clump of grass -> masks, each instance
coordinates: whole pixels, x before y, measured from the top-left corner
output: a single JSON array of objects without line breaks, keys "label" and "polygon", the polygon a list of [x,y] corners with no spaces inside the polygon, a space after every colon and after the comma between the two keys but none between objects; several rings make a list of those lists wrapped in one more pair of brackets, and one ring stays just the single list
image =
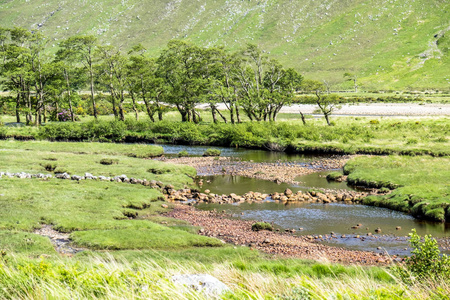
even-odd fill
[{"label": "clump of grass", "polygon": [[327,174],[326,179],[329,181],[342,181],[344,176],[342,173],[338,172],[334,172]]},{"label": "clump of grass", "polygon": [[265,230],[272,231],[273,229],[272,225],[270,223],[264,222],[257,222],[253,224],[252,225],[252,230],[254,231],[258,231]]},{"label": "clump of grass", "polygon": [[178,153],[178,157],[185,157],[189,156],[189,155],[188,151],[184,150],[183,150]]},{"label": "clump of grass", "polygon": [[49,172],[53,172],[57,167],[57,164],[55,163],[44,163],[46,164],[41,164],[41,165],[45,170]]},{"label": "clump of grass", "polygon": [[210,148],[206,150],[203,154],[203,156],[220,156],[221,152],[219,149],[216,149]]},{"label": "clump of grass", "polygon": [[110,165],[117,164],[119,163],[119,159],[105,158],[104,158],[100,160],[100,164],[105,165]]}]

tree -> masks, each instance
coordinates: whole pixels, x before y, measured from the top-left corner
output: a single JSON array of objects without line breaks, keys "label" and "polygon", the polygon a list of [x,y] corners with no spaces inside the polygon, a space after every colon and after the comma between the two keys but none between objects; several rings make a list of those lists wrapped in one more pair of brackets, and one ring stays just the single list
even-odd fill
[{"label": "tree", "polygon": [[214,77],[215,79],[212,85],[212,92],[218,100],[215,102],[222,102],[230,112],[230,120],[233,125],[236,121],[240,124],[239,103],[239,82],[236,78],[235,74],[239,68],[241,60],[237,53],[228,53],[222,48],[216,48],[216,72]]},{"label": "tree", "polygon": [[200,120],[200,115],[195,111],[195,106],[202,101],[211,82],[207,71],[211,62],[205,59],[205,49],[199,47],[187,42],[177,40],[173,40],[168,43],[168,47],[161,54],[157,61],[158,65],[158,76],[164,79],[168,91],[165,95],[166,102],[175,105],[180,113],[183,122],[193,122],[198,123]]},{"label": "tree", "polygon": [[89,35],[90,36],[76,36],[70,37],[61,44],[61,48],[62,47],[66,48],[66,50],[72,53],[78,62],[82,64],[87,75],[89,83],[90,89],[90,96],[93,109],[94,116],[97,120],[98,116],[94,95],[95,94],[94,87],[94,53],[97,46],[97,38],[93,36]]},{"label": "tree", "polygon": [[346,80],[347,81],[353,81],[354,86],[354,90],[356,94],[358,90],[357,78],[356,74],[346,72],[345,74],[344,72],[344,77]]},{"label": "tree", "polygon": [[335,110],[340,108],[339,101],[339,96],[332,94],[328,95],[324,95],[325,87],[321,82],[313,80],[305,80],[302,85],[305,91],[314,93],[316,97],[315,101],[325,118],[328,125],[331,126],[330,122],[329,117]]},{"label": "tree", "polygon": [[282,68],[281,64],[275,60],[271,60],[268,65],[268,69],[265,73],[264,78],[264,85],[268,92],[267,96],[268,100],[268,103],[266,111],[268,116],[269,121],[276,121],[276,116],[284,105],[291,104],[296,91],[300,89],[303,77],[294,70],[295,69],[290,68],[286,70]]},{"label": "tree", "polygon": [[163,77],[157,76],[158,65],[155,59],[146,57],[145,55],[146,49],[141,45],[137,45],[130,50],[128,54],[131,54],[127,68],[128,68],[129,86],[129,90],[133,98],[135,95],[143,101],[145,105],[147,113],[151,121],[155,122],[154,115],[157,112],[159,121],[163,119],[163,106],[161,102],[165,95],[166,89]]},{"label": "tree", "polygon": [[[128,86],[128,74],[127,65],[128,59],[112,46],[99,46],[96,53],[103,62],[98,66],[101,71],[103,81],[109,89],[112,101],[114,114],[116,118],[118,116],[121,121],[125,120],[123,105],[125,100],[125,91]],[[119,111],[116,110],[116,98],[118,101],[118,105]],[[135,103],[133,101],[134,106],[135,108]]]}]

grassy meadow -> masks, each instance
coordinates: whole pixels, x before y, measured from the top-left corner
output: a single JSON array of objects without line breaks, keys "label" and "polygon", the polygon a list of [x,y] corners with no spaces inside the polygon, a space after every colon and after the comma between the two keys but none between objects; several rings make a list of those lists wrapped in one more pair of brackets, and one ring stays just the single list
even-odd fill
[{"label": "grassy meadow", "polygon": [[[181,123],[178,111],[170,111],[165,114],[164,121],[152,123],[143,114],[138,122],[130,114],[124,122],[115,121],[112,116],[101,117],[99,121],[94,121],[92,117],[87,117],[76,123],[66,123],[52,122],[38,128],[32,127],[0,127],[0,136],[21,139],[45,139],[53,141],[98,141],[121,142],[167,143],[201,145],[213,145],[270,149],[270,144],[277,144],[288,148],[288,151],[306,151],[332,153],[396,154],[445,156],[450,154],[450,122],[448,117],[413,117],[403,118],[381,117],[345,117],[331,116],[332,126],[328,126],[323,118],[306,118],[306,126],[301,123],[299,114],[280,114],[277,122],[249,122],[243,117],[244,123],[235,125],[221,123],[213,124],[209,111],[199,111],[202,118],[201,124]],[[156,156],[157,152],[147,156]]]},{"label": "grassy meadow", "polygon": [[345,173],[349,174],[348,181],[352,184],[394,189],[391,194],[380,196],[371,196],[363,200],[363,204],[385,207],[409,213],[420,218],[429,219],[435,221],[450,222],[450,157],[437,158],[426,156],[416,156],[416,157],[392,155],[393,156],[365,157],[358,157],[351,160],[347,163],[344,169]]},{"label": "grassy meadow", "polygon": [[34,31],[40,23],[39,31],[49,37],[48,53],[57,52],[58,43],[68,37],[77,34],[93,34],[104,44],[109,43],[127,51],[135,45],[142,43],[151,55],[156,56],[171,38],[185,39],[203,46],[221,45],[234,50],[251,43],[257,44],[274,58],[295,68],[307,77],[326,81],[336,89],[353,89],[352,82],[346,81],[342,74],[349,72],[356,75],[360,89],[392,89],[399,90],[432,89],[449,90],[449,47],[448,22],[449,3],[445,1],[393,1],[377,0],[371,1],[333,2],[273,0],[259,1],[210,1],[196,2],[185,0],[168,3],[154,0],[142,2],[134,0],[121,1],[113,0],[104,0],[87,3],[74,1],[62,3],[56,0],[27,2],[15,0],[0,2],[0,26],[21,26]]},{"label": "grassy meadow", "polygon": [[[172,204],[163,201],[163,195],[159,190],[141,185],[91,180],[29,179],[7,178],[3,176],[0,180],[0,299],[208,299],[206,295],[187,288],[176,286],[170,279],[172,275],[203,273],[211,274],[229,286],[232,292],[222,295],[222,299],[445,299],[450,292],[447,280],[435,279],[404,281],[394,267],[360,267],[284,258],[265,254],[244,246],[227,245],[217,239],[198,235],[199,229],[181,221],[161,216],[172,208]],[[299,146],[304,140],[312,147],[311,137],[317,134],[316,139],[334,143],[337,136],[349,135],[349,141],[365,147],[375,140],[384,151],[405,145],[431,151],[436,156],[445,154],[447,118],[398,119],[372,118],[335,118],[335,126],[326,126],[321,119],[307,119],[310,125],[304,126],[284,116],[284,120],[275,124],[242,123],[231,130],[231,125],[203,123],[196,125],[165,121],[156,124],[126,120],[117,136],[152,136],[159,141],[206,143],[226,138],[240,146],[261,147],[273,136],[278,144],[286,140]],[[86,172],[96,175],[111,176],[124,174],[130,177],[159,181],[180,188],[191,183],[196,169],[148,159],[162,154],[162,148],[156,145],[97,142],[54,142],[43,140],[22,141],[7,139],[0,141],[1,172],[22,172],[52,174],[59,171],[83,176]],[[448,186],[444,182],[448,176],[448,157],[414,156],[359,156],[346,165],[350,180],[364,180],[367,184],[381,181],[380,186],[398,187],[388,197],[402,198],[407,193],[409,201],[418,199],[445,211],[444,204],[448,203]],[[51,224],[54,229],[70,234],[71,245],[85,250],[72,256],[58,254],[48,238],[33,232],[44,224]],[[13,129],[17,135],[28,129],[37,138],[43,139],[43,132],[49,128],[56,134],[60,125],[80,133],[91,120],[75,124],[49,124],[40,129],[26,127]],[[418,139],[433,141],[429,149],[420,143],[408,143],[405,134],[413,134]],[[110,121],[102,119],[101,126],[108,128]],[[363,134],[373,134],[369,141],[362,139]],[[104,159],[115,162],[110,165],[101,164]],[[373,198],[374,204],[384,198]],[[410,198],[411,192],[418,196]]]}]

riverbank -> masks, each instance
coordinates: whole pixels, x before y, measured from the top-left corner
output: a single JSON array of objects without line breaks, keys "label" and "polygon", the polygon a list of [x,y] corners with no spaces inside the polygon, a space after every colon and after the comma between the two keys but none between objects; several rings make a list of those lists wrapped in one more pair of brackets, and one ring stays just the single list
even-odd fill
[{"label": "riverbank", "polygon": [[53,122],[39,128],[25,127],[0,127],[0,138],[29,139],[44,139],[52,141],[93,141],[127,143],[141,143],[203,145],[248,148],[295,153],[356,154],[391,154],[444,156],[450,154],[450,142],[447,135],[449,123],[448,117],[406,118],[360,117],[332,117],[331,127],[322,119],[306,119],[306,125],[302,124],[297,115],[287,115],[276,122],[246,122],[238,124],[202,122],[198,124],[168,120],[159,122],[139,121],[129,118],[124,123],[107,117],[96,120],[77,122]]},{"label": "riverbank", "polygon": [[[268,231],[252,231],[252,225],[256,221],[250,221],[231,219],[229,215],[212,211],[203,211],[183,205],[176,205],[172,211],[167,213],[166,216],[186,221],[195,226],[201,227],[199,234],[210,237],[214,237],[235,245],[243,245],[275,255],[316,260],[323,262],[328,262],[348,264],[377,265],[386,265],[391,263],[391,259],[398,262],[402,262],[402,258],[385,256],[378,253],[355,251],[337,247],[332,247],[314,243],[311,242],[311,238],[304,236],[296,236],[289,232],[280,233]],[[330,238],[334,235],[330,233]]]},{"label": "riverbank", "polygon": [[197,175],[201,176],[210,175],[223,175],[242,176],[259,179],[273,181],[277,183],[281,183],[300,184],[295,179],[296,177],[321,171],[342,169],[348,160],[354,156],[340,156],[336,155],[328,158],[322,158],[307,162],[302,163],[288,162],[281,162],[267,163],[261,162],[243,161],[238,158],[230,157],[187,157],[173,158],[161,157],[156,159],[175,164],[187,165],[193,167],[197,170]]}]

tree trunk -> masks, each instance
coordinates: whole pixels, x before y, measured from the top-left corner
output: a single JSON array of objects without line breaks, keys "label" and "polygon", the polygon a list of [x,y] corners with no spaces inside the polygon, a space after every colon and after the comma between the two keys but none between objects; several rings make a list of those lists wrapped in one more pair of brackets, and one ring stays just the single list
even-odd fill
[{"label": "tree trunk", "polygon": [[70,88],[69,77],[68,73],[66,69],[64,69],[64,73],[66,81],[67,89],[68,101],[69,105],[69,109],[71,116],[71,121],[74,122],[75,120],[72,103],[71,98],[71,92]]},{"label": "tree trunk", "polygon": [[19,113],[20,105],[20,93],[17,94],[16,105],[15,111],[16,115],[16,122],[19,123],[20,123],[20,111]]},{"label": "tree trunk", "polygon": [[211,106],[211,111],[213,119],[214,124],[218,123],[217,122],[216,113],[216,109],[214,105],[213,104],[209,105]]},{"label": "tree trunk", "polygon": [[136,105],[135,96],[133,92],[130,92],[130,95],[132,99],[132,107],[135,113],[135,117],[138,122],[139,119],[138,111]]},{"label": "tree trunk", "polygon": [[234,104],[232,103],[230,103],[230,110],[229,108],[230,114],[230,119],[232,124],[235,124],[234,113]]},{"label": "tree trunk", "polygon": [[224,116],[217,108],[216,111],[223,120],[225,124],[226,122],[227,124],[227,120],[225,116]]},{"label": "tree trunk", "polygon": [[300,110],[299,112],[301,116],[301,118],[303,125],[306,125],[306,120],[304,115]]},{"label": "tree trunk", "polygon": [[149,117],[152,122],[155,122],[153,115],[154,114],[150,106],[150,104],[147,99],[144,98],[144,102],[146,107],[147,113]]},{"label": "tree trunk", "polygon": [[90,76],[90,85],[91,99],[93,107],[93,112],[95,119],[98,119],[97,108],[96,109],[96,104],[94,96],[94,81],[92,67],[91,65]]},{"label": "tree trunk", "polygon": [[124,121],[125,120],[123,106],[124,98],[123,91],[121,91],[119,103],[119,113],[120,121]]},{"label": "tree trunk", "polygon": [[331,126],[329,119],[329,117],[328,113],[324,113],[325,118],[328,125]]},{"label": "tree trunk", "polygon": [[240,113],[238,105],[235,104],[236,111],[236,115],[237,121],[238,123],[242,123],[240,116]]}]

